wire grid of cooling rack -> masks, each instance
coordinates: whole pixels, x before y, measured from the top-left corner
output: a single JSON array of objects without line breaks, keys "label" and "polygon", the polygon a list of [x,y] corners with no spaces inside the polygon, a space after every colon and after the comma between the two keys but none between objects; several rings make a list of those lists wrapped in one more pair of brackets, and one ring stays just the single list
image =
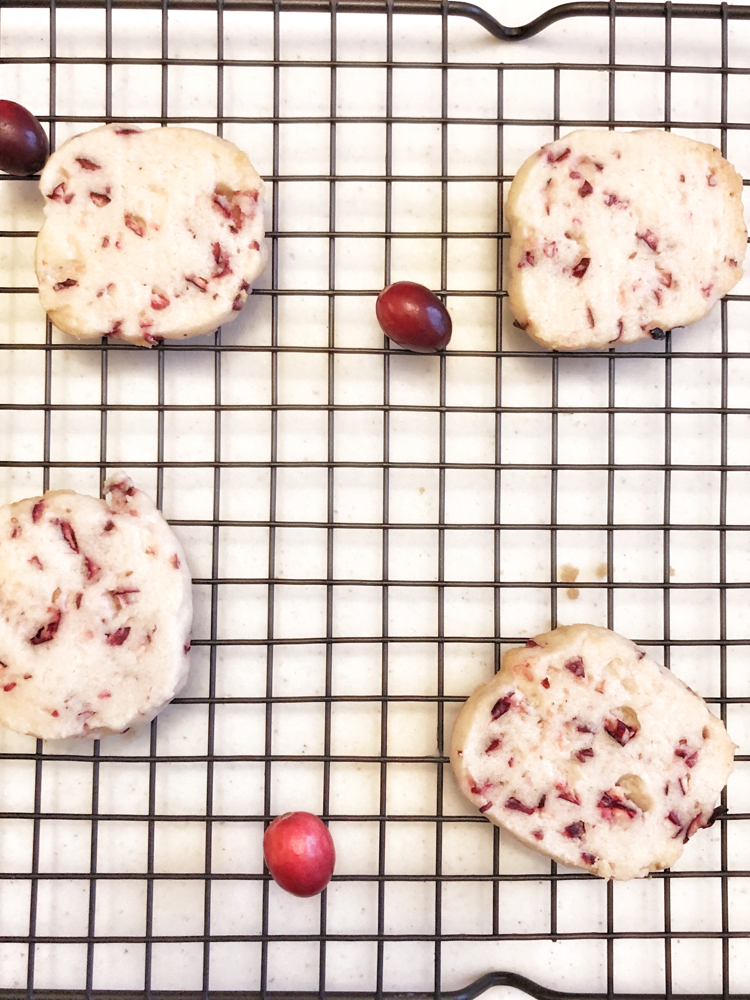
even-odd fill
[{"label": "wire grid of cooling rack", "polygon": [[[503,197],[516,166],[538,145],[576,126],[667,127],[714,142],[748,175],[747,106],[750,33],[731,6],[697,8],[651,5],[649,19],[622,16],[626,5],[591,5],[607,16],[566,20],[527,42],[507,46],[441,8],[431,17],[401,14],[390,4],[302,11],[290,4],[86,2],[0,3],[1,95],[26,103],[48,126],[53,144],[102,121],[192,125],[225,135],[247,150],[269,184],[271,263],[240,319],[215,335],[151,350],[77,343],[48,327],[36,301],[31,256],[41,209],[34,182],[1,178],[0,501],[7,502],[60,486],[97,494],[108,468],[123,466],[155,496],[185,545],[194,575],[196,611],[190,687],[147,730],[93,743],[42,743],[6,732],[0,742],[0,996],[189,995],[380,995],[457,990],[492,970],[509,969],[572,996],[746,996],[750,973],[750,815],[747,525],[750,347],[747,280],[696,328],[607,354],[547,355],[512,326],[503,291]],[[740,747],[719,823],[694,840],[676,869],[633,884],[609,885],[531,854],[485,822],[457,793],[445,756],[453,717],[466,694],[495,670],[504,647],[573,620],[611,626],[639,641],[705,695]],[[263,826],[277,813],[300,807],[328,819],[339,852],[335,878],[320,899],[298,900],[279,891],[262,868]],[[454,341],[442,357],[410,356],[389,347],[374,322],[374,296],[383,284],[401,277],[442,289],[454,319]],[[529,984],[501,976],[478,983],[504,997]],[[518,22],[518,10],[495,3],[487,8]]]}]

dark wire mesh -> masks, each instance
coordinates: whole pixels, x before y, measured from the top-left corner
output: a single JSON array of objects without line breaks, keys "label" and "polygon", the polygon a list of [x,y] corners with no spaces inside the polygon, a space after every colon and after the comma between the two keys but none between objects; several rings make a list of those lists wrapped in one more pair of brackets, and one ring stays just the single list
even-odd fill
[{"label": "dark wire mesh", "polygon": [[[51,3],[32,7],[48,36],[49,54],[18,55],[6,37],[8,17],[25,5],[0,3],[0,67],[7,80],[49,70],[49,132],[52,143],[102,121],[198,124],[238,140],[244,124],[268,129],[271,264],[242,320],[212,337],[142,352],[114,344],[80,345],[47,329],[43,341],[16,335],[0,345],[0,357],[42,354],[43,372],[36,397],[23,403],[5,387],[0,413],[41,419],[38,450],[19,458],[7,433],[2,446],[3,503],[52,486],[104,481],[107,469],[123,464],[152,491],[189,548],[200,612],[194,640],[194,683],[139,744],[5,746],[6,787],[21,779],[34,791],[24,808],[8,792],[0,814],[6,840],[24,823],[31,843],[28,864],[3,862],[0,891],[28,885],[28,896],[7,896],[17,929],[0,934],[0,996],[217,996],[235,988],[251,996],[389,995],[408,987],[412,996],[435,996],[503,965],[573,996],[677,996],[694,992],[677,968],[689,949],[719,948],[699,961],[698,996],[747,997],[750,915],[743,901],[750,878],[746,745],[737,754],[736,788],[697,867],[651,876],[661,895],[659,928],[652,927],[654,895],[649,890],[635,924],[622,926],[617,888],[551,863],[516,858],[504,837],[467,806],[456,807],[447,760],[451,717],[482,671],[456,689],[452,656],[456,648],[498,663],[503,646],[571,618],[571,581],[582,603],[594,592],[604,595],[597,622],[628,632],[668,664],[686,648],[717,653],[717,675],[697,669],[698,684],[739,743],[748,732],[747,632],[737,632],[734,597],[746,597],[750,583],[727,562],[748,528],[727,509],[750,466],[736,442],[750,413],[730,379],[750,358],[742,333],[744,285],[721,303],[718,328],[706,324],[705,347],[673,339],[606,354],[544,355],[511,327],[503,289],[503,193],[517,164],[512,128],[529,127],[526,151],[579,125],[677,128],[719,136],[722,150],[749,125],[729,112],[729,83],[749,72],[729,59],[730,7],[720,9],[720,58],[707,46],[673,62],[674,9],[669,3],[647,13],[664,31],[664,66],[618,62],[619,5],[609,5],[605,53],[565,60],[571,38],[585,53],[591,22],[573,18],[553,57],[526,62],[472,28],[483,58],[461,62],[451,52],[455,21],[440,7],[440,51],[427,59],[401,58],[401,16],[384,3],[385,57],[339,58],[337,5],[317,15],[331,25],[329,59],[284,54],[288,18],[279,2],[256,14],[273,18],[271,56],[228,53],[227,15],[247,11],[247,46],[263,26],[247,3],[194,5],[215,12],[215,57],[170,54],[170,21],[178,5],[160,4],[161,55],[119,56],[117,15],[156,5]],[[364,329],[362,347],[341,335],[340,313],[350,298],[371,303],[381,284],[403,277],[403,245],[414,240],[438,247],[435,281],[464,323],[489,300],[494,316],[494,345],[465,350],[459,321],[448,353],[410,370],[412,382],[436,374],[437,398],[404,403],[402,355]],[[279,776],[285,764],[320,785],[313,810],[328,819],[341,850],[338,874],[300,926],[262,868],[259,836],[280,807]],[[349,241],[365,256],[369,230],[338,225],[344,184],[383,184],[383,271],[372,284],[340,284]],[[104,114],[58,112],[59,74],[82,62],[103,69]],[[268,70],[272,81],[270,113],[225,113],[226,73],[238,66]],[[87,8],[104,13],[104,55],[58,55],[57,39],[61,14]],[[384,126],[384,164],[376,173],[339,170],[341,125]],[[362,66],[385,74],[385,114],[341,113],[342,73]],[[552,83],[552,114],[535,118],[506,115],[511,70],[542,74]],[[327,169],[289,171],[282,129],[311,123],[328,128]],[[172,112],[171,70],[215,71],[216,114]],[[329,73],[328,113],[308,115],[285,111],[285,79],[301,66]],[[493,289],[452,281],[452,248],[471,239],[498,246]],[[455,125],[496,128],[497,166],[486,172],[454,169]],[[687,77],[720,82],[720,114],[700,121],[673,119],[673,85]],[[460,185],[494,184],[496,212],[493,226],[452,231],[451,204]],[[318,241],[326,246],[328,287],[285,283],[284,244]],[[323,716],[318,752],[279,752],[275,746],[284,712],[318,708]],[[489,119],[452,111],[452,88],[457,72],[495,79],[496,115]],[[491,477],[492,515],[462,522],[451,503],[455,476],[469,470]],[[346,588],[377,592],[381,633],[342,634],[337,603]],[[438,129],[439,162],[429,174],[404,173],[400,127],[427,124]],[[340,458],[341,424],[352,414],[382,419],[382,458]],[[339,515],[339,478],[349,471],[380,476],[380,510],[361,517]],[[679,582],[672,575],[676,525],[701,543],[710,534],[718,568]],[[342,572],[338,564],[342,526],[349,532],[376,532],[382,540],[379,573]],[[661,75],[664,97],[638,115],[618,116],[616,83],[621,73]],[[439,112],[399,114],[403,69],[434,69],[439,75]],[[159,72],[159,108],[136,114],[122,113],[115,71]],[[286,574],[288,529],[324,531],[324,574]],[[570,114],[568,74],[584,70],[607,74],[607,108],[604,116]],[[605,538],[600,580],[564,580],[569,538],[585,532]],[[617,505],[628,473],[661,481],[661,517],[623,518]],[[265,532],[264,572],[228,574],[223,568],[229,531]],[[379,706],[378,752],[354,752],[338,737],[339,713]],[[673,403],[674,367],[689,362],[718,374],[719,401]],[[290,355],[325,365],[319,402],[289,403],[283,367]],[[691,592],[717,604],[716,633],[688,637],[674,627],[674,601]],[[452,444],[453,419],[485,416],[493,421],[491,458],[464,460]],[[435,476],[436,501],[430,517],[404,518],[398,476],[413,468]],[[405,706],[434,713],[434,752],[392,752]],[[340,402],[350,359],[379,359],[382,402]],[[481,531],[492,541],[490,578],[455,573],[455,534]],[[451,402],[459,359],[493,365],[494,400]],[[264,634],[233,631],[223,614],[237,588],[266,594]],[[622,420],[664,430],[662,459],[619,461]],[[436,186],[440,217],[435,227],[405,226],[399,200],[404,184]],[[309,648],[323,651],[322,683],[315,693],[278,692],[289,660]],[[377,808],[347,811],[339,806],[342,766],[376,770]],[[408,589],[421,590],[434,592],[434,629],[394,631],[394,608]],[[285,199],[296,181],[327,185],[326,224],[311,229],[303,212],[283,215]],[[674,900],[687,880],[697,900],[719,888],[718,923],[708,929],[686,929]],[[430,873],[399,870],[389,852],[395,830],[426,827],[435,831],[413,840],[434,860]],[[307,601],[312,582],[324,591],[322,632],[295,633],[285,612],[290,588]],[[325,300],[327,341],[311,345],[285,319],[287,302]],[[674,422],[697,415],[710,421],[719,446],[713,460],[687,458]],[[434,577],[394,571],[404,532],[434,538]],[[490,588],[492,635],[456,631],[453,595],[460,590],[473,602]],[[325,454],[289,458],[286,416],[317,414]],[[600,473],[606,482],[599,514],[571,518],[569,474]],[[394,886],[429,895],[430,929],[394,930]],[[342,658],[358,648],[378,650],[378,691],[342,687]],[[548,492],[547,515],[519,517],[507,475],[535,473]],[[391,805],[400,765],[428,775],[432,806],[406,811]],[[100,368],[100,400],[59,402],[58,374],[97,364]],[[622,570],[623,552],[646,532],[660,538],[661,567],[657,579]],[[418,694],[393,684],[409,646],[434,654],[434,679]],[[161,894],[169,884],[200,887],[199,921],[185,933],[177,908],[165,922]],[[490,837],[490,868],[459,869],[453,834],[479,828]],[[144,886],[141,927],[124,916],[109,934],[99,929],[115,884],[129,910],[128,882]],[[536,532],[549,554],[543,575],[507,574],[509,553]],[[568,383],[572,367],[606,368],[605,399],[572,405]],[[639,366],[662,366],[663,403],[631,406],[626,391]],[[324,501],[318,515],[289,517],[290,470],[303,470]],[[681,474],[717,481],[710,517],[685,517]],[[235,460],[239,416],[265,418],[267,457]],[[255,923],[227,925],[233,898],[216,895],[231,882],[260,888]],[[165,772],[177,783],[205,782],[205,808],[170,810],[161,797]],[[370,928],[331,926],[331,901],[346,890],[361,893]],[[403,416],[430,421],[434,450],[422,459],[403,459]],[[77,415],[97,424],[97,454],[71,458],[59,450]],[[262,790],[257,809],[225,811],[225,768]],[[263,693],[229,688],[222,678],[237,650],[265,680]],[[451,916],[465,886],[467,915],[484,886],[491,892],[489,922],[459,931]],[[90,809],[66,809],[64,766],[90,769]],[[62,820],[86,840],[85,863],[70,864],[71,843],[61,838],[52,864],[44,831]],[[267,516],[242,516],[243,470],[264,475]],[[268,395],[250,386],[251,402],[235,399],[238,358],[266,367]],[[189,415],[205,417],[206,454],[173,457]],[[570,417],[582,420],[581,441],[604,427],[604,452],[586,461],[570,453]],[[147,446],[112,458],[124,419],[150,421]],[[209,500],[202,516],[172,516],[189,471]],[[520,405],[512,381],[543,370],[549,383],[548,402]],[[186,378],[198,366],[211,400],[172,402],[175,371]],[[81,927],[48,893],[57,880],[86,891]],[[579,888],[604,907],[595,930],[570,921]],[[641,633],[623,626],[623,609],[648,595],[647,614],[664,623]],[[154,382],[151,402],[124,403],[121,386],[146,371]],[[108,831],[145,826],[144,865],[128,861],[128,831],[120,843]],[[507,910],[540,906],[545,929],[511,929]],[[205,729],[205,751],[178,752],[174,731],[188,733],[194,717]],[[550,989],[498,974],[460,996],[503,984],[551,997]],[[351,867],[351,836],[364,836],[372,826],[370,866]],[[240,829],[244,866],[224,868],[230,826]],[[185,829],[204,830],[200,859],[180,860]],[[530,457],[505,452],[521,417],[526,421]],[[504,600],[508,594],[541,600],[526,623]],[[240,754],[246,725],[259,725],[263,746]],[[9,301],[36,293],[32,284],[10,282],[0,292]],[[6,240],[32,240],[34,228],[16,225],[0,232]],[[128,793],[132,773],[147,791],[137,808]],[[459,952],[478,943],[489,949],[464,966]],[[240,729],[229,727],[227,712],[246,709]],[[425,946],[431,955],[429,976],[416,972]],[[539,459],[538,440],[548,433],[548,459]],[[113,807],[112,773],[124,800]],[[718,12],[705,9],[707,32]],[[656,988],[648,967],[661,966]]]}]

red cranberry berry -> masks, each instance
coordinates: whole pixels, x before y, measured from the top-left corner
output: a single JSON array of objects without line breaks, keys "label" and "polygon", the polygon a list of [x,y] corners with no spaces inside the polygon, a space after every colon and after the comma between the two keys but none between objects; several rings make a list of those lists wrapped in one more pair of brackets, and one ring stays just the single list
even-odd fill
[{"label": "red cranberry berry", "polygon": [[448,344],[452,333],[452,321],[443,303],[426,287],[411,281],[399,281],[387,287],[379,294],[376,304],[376,317],[385,334],[398,345],[414,352],[429,353],[441,350]]},{"label": "red cranberry berry", "polygon": [[49,154],[49,145],[47,136],[37,119],[27,110],[17,103],[6,100],[0,100],[0,169],[10,174],[25,176],[38,172],[45,163]]},{"label": "red cranberry berry", "polygon": [[326,887],[333,873],[335,861],[335,848],[329,830],[318,817],[306,812],[293,812],[279,816],[270,824],[265,833],[263,844],[265,862],[274,880],[285,890],[296,896],[307,897],[318,894]]}]

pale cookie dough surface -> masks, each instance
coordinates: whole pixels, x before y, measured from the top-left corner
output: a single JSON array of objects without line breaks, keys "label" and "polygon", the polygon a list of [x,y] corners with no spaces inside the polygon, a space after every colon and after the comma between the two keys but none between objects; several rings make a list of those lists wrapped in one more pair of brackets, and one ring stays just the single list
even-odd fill
[{"label": "pale cookie dough surface", "polygon": [[152,501],[123,473],[116,473],[106,482],[104,501],[69,491],[53,491],[0,508],[0,722],[13,730],[46,739],[115,734],[153,718],[184,685],[188,672],[192,608],[191,579],[180,544]]},{"label": "pale cookie dough surface", "polygon": [[230,142],[196,129],[174,127],[142,131],[134,126],[106,125],[68,140],[50,158],[40,177],[40,189],[45,199],[45,221],[37,239],[35,263],[41,303],[57,328],[84,341],[108,337],[142,345],[208,333],[237,316],[266,261],[263,212],[263,182],[245,154]]},{"label": "pale cookie dough surface", "polygon": [[566,865],[585,868],[603,878],[628,879],[673,866],[690,836],[707,824],[733,766],[734,746],[720,720],[710,712],[703,700],[626,638],[596,626],[574,625],[535,637],[524,648],[509,649],[495,678],[475,691],[462,708],[453,732],[451,761],[462,792],[491,820],[531,847]]},{"label": "pale cookie dough surface", "polygon": [[511,309],[518,325],[545,347],[564,350],[618,346],[648,337],[661,338],[664,332],[700,320],[740,280],[748,240],[741,201],[742,179],[714,146],[657,130],[621,132],[581,130],[545,145],[522,165],[511,186],[505,211],[510,233],[508,289]]}]

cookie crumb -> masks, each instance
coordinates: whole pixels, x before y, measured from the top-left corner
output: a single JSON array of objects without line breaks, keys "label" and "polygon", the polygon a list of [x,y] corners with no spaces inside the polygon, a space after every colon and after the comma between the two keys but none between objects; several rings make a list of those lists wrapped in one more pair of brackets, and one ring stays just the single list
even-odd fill
[{"label": "cookie crumb", "polygon": [[566,583],[575,583],[580,572],[578,568],[570,564],[566,563],[560,568],[559,575],[560,581]]}]

